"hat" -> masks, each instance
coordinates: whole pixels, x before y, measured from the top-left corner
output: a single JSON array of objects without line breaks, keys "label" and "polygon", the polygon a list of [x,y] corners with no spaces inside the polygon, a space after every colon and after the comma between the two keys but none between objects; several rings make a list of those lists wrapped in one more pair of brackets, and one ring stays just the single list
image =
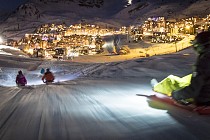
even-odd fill
[{"label": "hat", "polygon": [[18,74],[22,74],[22,71],[20,70],[19,69]]},{"label": "hat", "polygon": [[195,38],[196,39],[192,41],[193,45],[195,44],[199,44],[204,46],[210,44],[210,31],[204,31],[206,32],[202,32],[198,34]]},{"label": "hat", "polygon": [[191,43],[192,43],[195,50],[199,53],[205,52],[204,51],[210,44],[210,31],[207,31],[199,33]]}]

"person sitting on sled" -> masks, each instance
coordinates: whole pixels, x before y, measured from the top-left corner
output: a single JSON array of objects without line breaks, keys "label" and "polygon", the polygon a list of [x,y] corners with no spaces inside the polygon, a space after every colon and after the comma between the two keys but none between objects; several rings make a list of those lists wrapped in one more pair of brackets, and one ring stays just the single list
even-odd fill
[{"label": "person sitting on sled", "polygon": [[16,77],[16,84],[19,86],[25,86],[27,83],[27,81],[21,70],[19,71],[18,72],[18,73]]},{"label": "person sitting on sled", "polygon": [[182,78],[180,78],[176,76],[171,75],[166,78],[160,82],[155,84],[153,88],[154,91],[162,93],[172,97],[175,101],[180,102],[186,101],[187,102],[191,102],[199,106],[206,105],[210,106],[210,53],[210,31],[206,31],[198,34],[192,42],[194,49],[197,53],[198,54],[196,63],[195,64],[195,69],[193,73],[186,76]]},{"label": "person sitting on sled", "polygon": [[54,82],[54,76],[50,70],[51,69],[47,68],[45,73],[44,74],[42,78],[42,81],[45,83],[49,83]]},{"label": "person sitting on sled", "polygon": [[42,75],[45,73],[45,69],[43,67],[40,72]]}]

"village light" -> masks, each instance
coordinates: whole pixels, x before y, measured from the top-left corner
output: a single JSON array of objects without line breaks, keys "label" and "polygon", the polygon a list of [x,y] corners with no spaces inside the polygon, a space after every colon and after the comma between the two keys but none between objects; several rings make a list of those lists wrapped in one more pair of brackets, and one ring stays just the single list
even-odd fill
[{"label": "village light", "polygon": [[186,29],[189,30],[190,28],[189,24],[188,26],[187,24]]}]

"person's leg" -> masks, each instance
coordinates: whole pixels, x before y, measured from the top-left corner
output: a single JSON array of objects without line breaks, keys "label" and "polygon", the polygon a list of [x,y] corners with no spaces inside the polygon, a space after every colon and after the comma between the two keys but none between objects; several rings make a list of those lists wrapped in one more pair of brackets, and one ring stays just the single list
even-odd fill
[{"label": "person's leg", "polygon": [[187,76],[189,77],[182,77],[186,79],[183,80],[190,79],[190,84],[188,85],[187,86],[188,82],[185,86],[183,83],[179,85],[183,86],[183,87],[177,90],[173,91],[172,95],[173,99],[178,101],[179,100],[186,100],[191,99],[189,100],[193,99],[193,103],[195,99],[196,101],[198,97],[199,98],[200,93],[202,92],[201,90],[203,86],[204,82],[203,80],[203,76],[202,75],[200,76],[192,77],[192,75]]},{"label": "person's leg", "polygon": [[172,92],[183,88],[189,85],[190,83],[190,79],[191,81],[192,74],[191,74],[189,75],[188,75],[184,77],[181,78],[177,76],[171,75],[170,75],[154,86],[153,90],[157,92],[162,93],[168,96],[172,96],[171,95]]}]

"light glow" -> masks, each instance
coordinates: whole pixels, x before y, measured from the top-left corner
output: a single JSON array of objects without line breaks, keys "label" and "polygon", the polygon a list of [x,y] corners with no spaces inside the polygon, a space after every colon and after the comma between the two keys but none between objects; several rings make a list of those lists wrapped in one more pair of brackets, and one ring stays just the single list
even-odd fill
[{"label": "light glow", "polygon": [[132,4],[132,0],[128,0],[128,5],[131,5]]},{"label": "light glow", "polygon": [[189,24],[188,26],[187,24],[186,29],[189,30],[190,28]]},{"label": "light glow", "polygon": [[0,38],[0,44],[4,43],[3,42],[3,40],[1,36]]}]

